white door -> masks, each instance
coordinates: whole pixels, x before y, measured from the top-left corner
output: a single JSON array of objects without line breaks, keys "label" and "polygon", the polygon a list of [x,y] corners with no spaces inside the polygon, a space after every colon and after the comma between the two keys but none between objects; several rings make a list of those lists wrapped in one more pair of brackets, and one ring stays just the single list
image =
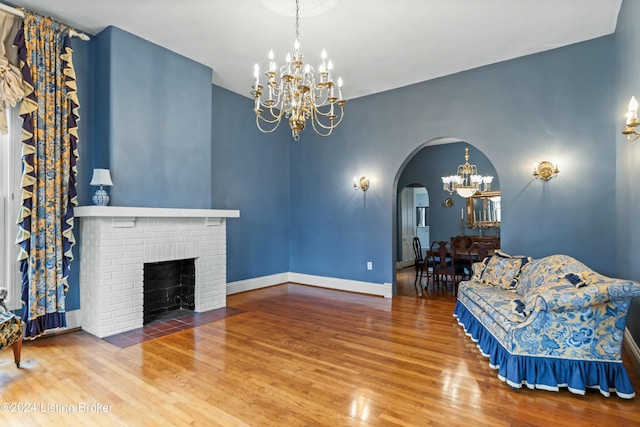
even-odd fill
[{"label": "white door", "polygon": [[420,240],[423,251],[423,256],[425,256],[425,251],[429,249],[430,243],[429,216],[429,195],[427,190],[424,186],[419,188],[414,188],[414,200],[416,211],[421,215],[417,218],[416,227],[416,235]]},{"label": "white door", "polygon": [[401,267],[405,267],[414,264],[413,240],[416,230],[416,213],[413,188],[407,188],[402,189],[400,202],[401,214],[402,250],[402,256]]}]

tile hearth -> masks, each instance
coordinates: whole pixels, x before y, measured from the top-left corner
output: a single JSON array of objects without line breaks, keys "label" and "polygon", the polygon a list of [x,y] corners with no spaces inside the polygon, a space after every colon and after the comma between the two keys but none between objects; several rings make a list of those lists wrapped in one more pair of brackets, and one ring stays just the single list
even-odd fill
[{"label": "tile hearth", "polygon": [[197,313],[186,310],[175,310],[175,312],[168,312],[166,316],[140,328],[106,337],[102,339],[118,347],[123,348],[157,338],[205,324],[228,318],[243,313],[243,310],[230,307],[224,307],[217,309],[202,313]]}]

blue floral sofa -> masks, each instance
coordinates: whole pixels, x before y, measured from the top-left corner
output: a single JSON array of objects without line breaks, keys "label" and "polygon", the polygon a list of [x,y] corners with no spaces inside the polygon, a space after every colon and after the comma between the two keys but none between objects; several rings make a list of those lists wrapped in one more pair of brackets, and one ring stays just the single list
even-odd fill
[{"label": "blue floral sofa", "polygon": [[622,362],[622,345],[627,314],[632,298],[640,295],[640,283],[606,277],[595,272],[573,258],[565,255],[554,255],[535,260],[525,257],[514,257],[498,252],[493,256],[473,265],[472,279],[460,283],[454,315],[485,357],[489,358],[490,367],[498,370],[498,378],[515,388],[526,387],[555,391],[564,386],[575,394],[584,394],[587,388],[596,388],[607,398],[612,390],[621,398],[633,398],[635,394],[632,383]]}]

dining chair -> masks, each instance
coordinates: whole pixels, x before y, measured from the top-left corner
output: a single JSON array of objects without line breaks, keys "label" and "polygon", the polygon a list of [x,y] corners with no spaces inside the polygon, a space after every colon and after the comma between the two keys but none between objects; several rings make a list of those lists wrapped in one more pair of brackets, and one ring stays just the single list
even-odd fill
[{"label": "dining chair", "polygon": [[452,243],[456,248],[458,251],[463,250],[467,251],[466,250],[470,247],[473,242],[472,238],[468,236],[463,235],[459,235],[451,238]]},{"label": "dining chair", "polygon": [[443,241],[434,241],[430,248],[430,252],[431,262],[433,263],[432,272],[434,279],[434,286],[436,284],[440,285],[440,281],[442,278],[446,286],[447,281],[451,282],[454,296],[456,293],[456,289],[459,277],[464,274],[464,265],[459,263],[456,265],[456,248],[451,242]]},{"label": "dining chair", "polygon": [[419,297],[422,295],[422,290],[421,286],[423,275],[426,274],[427,280],[427,288],[429,283],[429,267],[430,262],[423,255],[421,243],[419,237],[413,237],[413,245],[415,260],[414,264],[416,271],[416,276],[414,282],[414,286]]}]

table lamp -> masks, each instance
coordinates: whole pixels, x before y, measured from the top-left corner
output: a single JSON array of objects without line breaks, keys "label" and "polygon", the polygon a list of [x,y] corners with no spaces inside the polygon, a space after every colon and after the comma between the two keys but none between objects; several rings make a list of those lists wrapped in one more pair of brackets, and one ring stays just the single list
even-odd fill
[{"label": "table lamp", "polygon": [[109,196],[102,186],[112,186],[113,184],[110,174],[110,169],[97,169],[99,168],[93,170],[93,175],[90,184],[92,186],[99,186],[99,189],[95,193],[92,199],[94,204],[98,206],[107,206],[109,202]]}]

